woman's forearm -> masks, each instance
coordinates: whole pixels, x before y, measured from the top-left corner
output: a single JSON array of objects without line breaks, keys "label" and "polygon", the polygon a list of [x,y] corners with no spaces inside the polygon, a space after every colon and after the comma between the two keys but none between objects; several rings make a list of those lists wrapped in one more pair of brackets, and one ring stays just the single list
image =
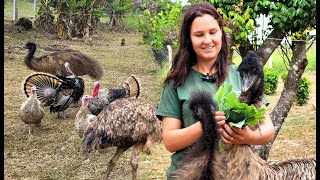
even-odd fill
[{"label": "woman's forearm", "polygon": [[253,140],[250,144],[254,145],[261,144],[265,144],[270,142],[274,139],[275,131],[272,121],[269,115],[267,114],[265,114],[265,120],[261,121],[258,127],[254,131],[255,136],[254,136]]},{"label": "woman's forearm", "polygon": [[173,152],[181,150],[191,145],[196,141],[202,136],[202,129],[201,124],[202,123],[198,122],[186,128],[181,128],[183,129],[177,128],[171,128],[166,125],[166,120],[164,120],[163,123],[163,142],[166,148],[169,152]]}]

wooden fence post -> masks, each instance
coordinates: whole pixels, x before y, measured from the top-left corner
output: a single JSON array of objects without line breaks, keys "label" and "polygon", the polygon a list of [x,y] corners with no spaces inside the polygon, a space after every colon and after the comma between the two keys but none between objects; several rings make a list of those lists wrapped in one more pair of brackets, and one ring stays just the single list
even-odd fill
[{"label": "wooden fence post", "polygon": [[18,10],[16,4],[16,0],[13,0],[13,19],[11,19],[15,22],[18,18]]},{"label": "wooden fence post", "polygon": [[169,71],[172,65],[172,49],[170,45],[167,45],[168,50],[168,54],[169,66]]}]

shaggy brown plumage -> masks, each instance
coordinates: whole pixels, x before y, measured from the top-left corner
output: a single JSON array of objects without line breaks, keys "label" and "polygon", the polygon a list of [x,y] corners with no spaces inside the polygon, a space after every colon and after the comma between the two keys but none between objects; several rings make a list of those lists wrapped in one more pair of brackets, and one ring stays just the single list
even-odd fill
[{"label": "shaggy brown plumage", "polygon": [[132,173],[132,178],[136,179],[138,164],[138,155],[148,143],[161,141],[161,121],[159,121],[155,114],[156,110],[156,106],[142,102],[137,99],[123,98],[114,101],[104,108],[104,110],[100,112],[96,119],[87,128],[83,136],[81,149],[83,153],[88,153],[94,150],[113,146],[117,147],[117,151],[111,159],[108,166],[106,174],[106,179],[108,179],[109,175],[123,152],[124,152],[132,146],[133,148],[131,159]]},{"label": "shaggy brown plumage", "polygon": [[204,180],[219,179],[223,179],[225,174],[223,174],[224,170],[224,166],[215,162],[221,162],[217,158],[216,149],[218,148],[219,136],[214,118],[214,113],[216,109],[214,105],[213,100],[211,95],[208,91],[202,90],[195,90],[191,92],[190,97],[188,101],[189,107],[193,112],[194,118],[200,121],[203,129],[203,134],[200,138],[186,153],[185,159],[183,160],[183,164],[179,166],[177,171],[176,171],[171,175],[177,180]]},{"label": "shaggy brown plumage", "polygon": [[132,97],[136,98],[140,95],[141,87],[139,80],[133,75],[131,75],[124,83],[123,81],[122,87],[114,88],[99,89],[100,87],[100,82],[98,81],[94,83],[93,93],[93,97],[94,97],[90,102],[88,106],[89,111],[93,114],[97,115],[108,105],[113,101],[120,98],[127,98]]},{"label": "shaggy brown plumage", "polygon": [[221,153],[223,161],[218,163],[223,163],[227,162],[227,169],[225,179],[240,180],[298,180],[304,179],[305,180],[315,180],[316,176],[316,162],[315,158],[299,159],[294,159],[286,161],[274,163],[271,163],[260,158],[257,154],[253,152],[252,147],[248,145],[226,145],[224,150]]},{"label": "shaggy brown plumage", "polygon": [[27,55],[24,60],[27,67],[31,69],[36,71],[48,73],[53,75],[66,77],[68,74],[64,66],[65,62],[70,62],[70,68],[76,76],[89,75],[92,79],[99,80],[103,76],[103,72],[102,68],[99,63],[99,62],[82,53],[81,52],[69,49],[55,52],[39,57],[33,57],[37,47],[35,43],[29,41],[25,46],[29,51]]},{"label": "shaggy brown plumage", "polygon": [[[315,179],[315,174],[316,160],[312,158],[310,159],[297,159],[271,164],[261,158],[258,154],[254,152],[251,146],[243,144],[244,145],[237,145],[233,144],[231,145],[225,145],[224,150],[220,153],[225,162],[219,162],[219,164],[227,163],[226,179],[240,180],[244,179],[249,180],[284,180],[301,179],[310,180]],[[263,100],[262,98],[264,93],[264,74],[262,65],[257,55],[253,51],[249,51],[240,64],[238,69],[242,78],[243,83],[242,92],[239,97],[239,101],[249,104],[253,104],[258,108],[260,108]]]},{"label": "shaggy brown plumage", "polygon": [[24,31],[22,30],[28,31],[32,29],[32,21],[25,17],[20,17],[22,18],[19,18],[17,22],[15,24],[18,28],[18,32]]},{"label": "shaggy brown plumage", "polygon": [[[211,131],[207,131],[205,126],[217,123],[212,120],[211,113],[208,109],[207,111],[201,111],[207,115],[198,116],[198,117],[203,125],[204,132],[203,136],[196,144],[201,143],[203,147],[208,147],[202,149],[198,147],[199,152],[194,153],[201,155],[197,158],[192,159],[193,155],[187,154],[185,165],[180,168],[177,172],[180,175],[178,179],[210,179],[251,180],[298,180],[302,179],[307,180],[313,180],[316,176],[316,162],[315,158],[301,159],[297,159],[275,163],[270,163],[262,159],[258,154],[254,152],[251,146],[243,144],[244,145],[237,145],[233,144],[229,145],[224,144],[224,148],[220,150],[214,149],[209,152],[208,148],[212,148],[214,147],[207,146],[206,142],[202,142],[202,138],[207,136],[208,137],[207,142],[214,142],[217,141],[217,135],[205,135]],[[239,97],[239,101],[249,104],[255,104],[258,108],[261,107],[264,90],[263,71],[262,66],[254,52],[249,52],[242,62],[239,66],[239,71],[241,75],[243,83],[242,92]],[[222,177],[218,177],[207,173],[203,173],[202,169],[207,169],[212,168],[211,172],[219,172]],[[206,107],[205,103],[199,103],[200,108],[204,108]],[[200,97],[211,99],[209,96],[198,96]],[[211,156],[206,156],[207,153]],[[207,100],[201,100],[204,102]]]}]

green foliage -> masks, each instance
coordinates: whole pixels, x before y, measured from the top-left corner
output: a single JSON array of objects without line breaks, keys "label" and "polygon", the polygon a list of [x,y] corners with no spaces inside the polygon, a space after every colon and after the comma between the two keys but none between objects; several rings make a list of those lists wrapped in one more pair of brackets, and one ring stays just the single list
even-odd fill
[{"label": "green foliage", "polygon": [[288,73],[287,71],[283,71],[280,73],[280,77],[283,82],[285,82],[285,81],[287,77]]},{"label": "green foliage", "polygon": [[179,29],[180,20],[182,12],[182,6],[180,1],[178,3],[171,5],[167,2],[166,9],[161,11],[155,15],[154,15],[147,9],[144,11],[145,21],[141,21],[140,31],[142,32],[143,36],[143,43],[151,46],[156,49],[162,48],[169,44],[175,46],[177,45]]},{"label": "green foliage", "polygon": [[311,30],[315,29],[316,21],[316,0],[293,0],[289,1],[265,0],[258,0],[254,8],[262,13],[271,16],[271,21],[269,24],[274,27],[276,27],[285,31],[291,31],[291,36],[290,36],[292,40],[301,39],[305,40],[309,38],[309,34],[308,34]]},{"label": "green foliage", "polygon": [[279,73],[277,70],[268,68],[264,68],[264,76],[265,90],[265,94],[270,95],[275,93],[277,88],[278,83]]},{"label": "green foliage", "polygon": [[139,32],[140,24],[139,22],[142,21],[144,21],[144,19],[143,15],[134,13],[133,12],[129,12],[128,14],[127,12],[123,18],[121,18],[119,25],[121,28],[122,26],[126,33],[127,32],[131,32],[131,33],[135,32]]},{"label": "green foliage", "polygon": [[[226,28],[225,26],[225,31],[230,33],[234,36],[236,43],[236,47],[239,48],[240,46],[245,47],[249,45],[250,45],[249,40],[249,35],[253,35],[254,39],[256,35],[252,33],[256,32],[255,31],[255,23],[254,19],[256,18],[256,14],[252,8],[252,6],[248,6],[243,0],[223,0],[225,1],[217,0],[210,0],[206,1],[209,2],[215,6],[220,14],[222,15],[223,19],[227,21]],[[200,2],[203,0],[191,0],[188,2]]]},{"label": "green foliage", "polygon": [[301,106],[305,104],[306,104],[309,99],[309,95],[311,91],[311,87],[310,87],[311,85],[310,80],[306,77],[302,77],[299,82],[299,83],[296,95],[295,100],[299,106]]},{"label": "green foliage", "polygon": [[[50,32],[56,32],[59,37],[66,38],[80,37],[82,38],[85,33],[86,35],[86,29],[94,30],[96,27],[96,22],[98,18],[105,16],[105,11],[104,13],[103,7],[96,3],[96,0],[41,0],[38,11],[36,15],[36,21],[35,23],[38,28],[42,28]],[[57,20],[55,22],[55,16],[57,16]]]},{"label": "green foliage", "polygon": [[132,9],[134,4],[132,0],[112,0],[112,1],[106,4],[106,7],[112,12],[117,14],[118,13],[124,14],[124,13],[128,12]]},{"label": "green foliage", "polygon": [[[311,84],[310,80],[306,77],[302,77],[299,82],[295,99],[295,103],[296,101],[298,105],[301,106],[305,104],[306,104],[309,99],[309,95],[311,91]],[[287,72],[284,72],[280,73],[280,77],[284,83],[285,81],[288,73]]]},{"label": "green foliage", "polygon": [[249,125],[255,126],[258,125],[259,121],[264,119],[263,113],[267,110],[263,108],[257,110],[254,105],[249,105],[245,103],[240,103],[236,94],[232,89],[232,85],[226,82],[219,89],[216,94],[219,110],[220,111],[224,111],[226,116],[226,122],[231,126],[235,126],[239,128],[243,128],[244,126]]},{"label": "green foliage", "polygon": [[[200,2],[205,1],[214,5],[228,22],[226,31],[231,31],[235,38],[237,49],[246,49],[249,47],[259,46],[258,41],[259,40],[254,31],[256,27],[260,26],[258,22],[253,22],[257,15],[262,14],[271,17],[268,26],[282,30],[284,32],[290,32],[289,36],[293,40],[306,40],[310,39],[309,32],[315,28],[316,22],[316,0],[292,0],[290,1],[268,0],[196,0],[189,0],[189,2]],[[248,35],[251,34],[253,39],[249,40]],[[263,32],[267,33],[268,31]]]}]

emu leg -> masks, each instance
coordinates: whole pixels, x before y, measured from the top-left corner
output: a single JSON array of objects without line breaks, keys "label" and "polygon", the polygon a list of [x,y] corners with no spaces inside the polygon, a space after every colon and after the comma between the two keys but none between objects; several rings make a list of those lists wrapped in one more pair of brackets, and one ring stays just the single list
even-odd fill
[{"label": "emu leg", "polygon": [[133,149],[131,158],[132,174],[132,180],[136,180],[137,173],[138,163],[138,156],[141,151],[142,153],[143,147],[144,149],[144,144],[138,144],[134,146]]},{"label": "emu leg", "polygon": [[113,156],[109,162],[107,169],[107,170],[106,174],[105,179],[108,180],[108,178],[110,174],[110,173],[115,166],[120,157],[122,153],[126,151],[129,147],[118,147],[115,154]]}]

